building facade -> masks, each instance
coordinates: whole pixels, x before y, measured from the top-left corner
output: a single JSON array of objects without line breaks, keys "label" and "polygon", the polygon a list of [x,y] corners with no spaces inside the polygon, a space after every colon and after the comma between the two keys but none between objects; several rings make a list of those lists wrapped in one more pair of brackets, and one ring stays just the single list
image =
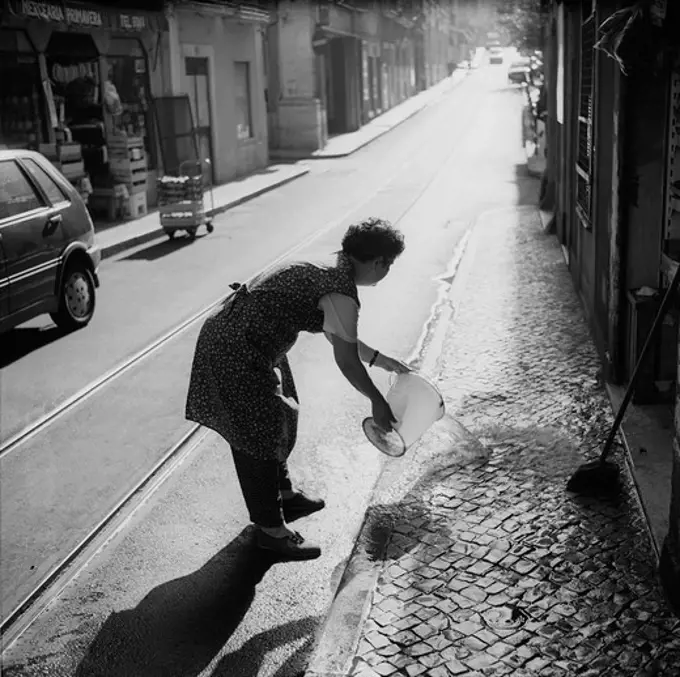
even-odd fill
[{"label": "building facade", "polygon": [[267,37],[267,107],[269,119],[270,146],[274,152],[305,154],[323,148],[329,135],[352,132],[392,107],[450,74],[454,52],[460,41],[460,37],[452,38],[453,2],[432,2],[428,0],[353,2],[321,0],[283,0],[278,3]]},{"label": "building facade", "polygon": [[[270,16],[268,11],[249,4],[205,1],[166,3],[168,30],[164,36],[160,60],[162,71],[160,92],[167,98],[167,105],[172,111],[178,104],[172,100],[177,97],[188,100],[200,158],[211,160],[211,181],[220,184],[268,165],[268,136],[265,94],[264,47],[263,39]],[[169,145],[166,171],[174,172],[179,161],[192,159],[193,149],[185,148],[181,142]],[[168,135],[181,135],[187,131],[178,120],[178,126],[160,129]],[[169,118],[159,114],[159,119]]]},{"label": "building facade", "polygon": [[[562,247],[600,355],[606,382],[623,387],[629,384],[662,298],[680,261],[680,150],[677,143],[680,119],[680,5],[662,0],[634,3],[612,0],[555,0],[546,3],[550,11],[546,57],[548,153],[547,186],[554,213],[553,225]],[[680,408],[678,332],[680,298],[675,298],[640,370],[633,401],[660,427],[675,430],[660,451],[653,479],[635,476],[639,486],[646,489],[650,501],[663,500],[668,516],[658,543],[662,578],[673,602],[680,608]]]}]

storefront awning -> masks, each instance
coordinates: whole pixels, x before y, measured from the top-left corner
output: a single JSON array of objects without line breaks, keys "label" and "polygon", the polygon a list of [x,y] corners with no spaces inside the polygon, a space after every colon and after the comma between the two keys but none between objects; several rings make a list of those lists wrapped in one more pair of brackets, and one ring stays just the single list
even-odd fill
[{"label": "storefront awning", "polygon": [[159,12],[147,12],[140,10],[129,10],[108,8],[98,5],[74,2],[63,2],[55,0],[48,2],[33,0],[9,0],[9,9],[11,14],[21,18],[39,20],[78,28],[103,29],[112,31],[133,33],[150,30],[155,32],[167,30],[167,22],[163,13]]}]

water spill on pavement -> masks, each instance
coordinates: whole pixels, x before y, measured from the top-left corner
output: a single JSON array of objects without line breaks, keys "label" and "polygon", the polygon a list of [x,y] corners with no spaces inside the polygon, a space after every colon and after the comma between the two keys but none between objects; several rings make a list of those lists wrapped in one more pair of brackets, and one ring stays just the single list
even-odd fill
[{"label": "water spill on pavement", "polygon": [[450,465],[465,465],[469,463],[483,462],[489,460],[491,449],[485,445],[466,428],[452,415],[447,413],[442,419],[434,424],[424,435],[420,442],[420,446],[425,446]]}]

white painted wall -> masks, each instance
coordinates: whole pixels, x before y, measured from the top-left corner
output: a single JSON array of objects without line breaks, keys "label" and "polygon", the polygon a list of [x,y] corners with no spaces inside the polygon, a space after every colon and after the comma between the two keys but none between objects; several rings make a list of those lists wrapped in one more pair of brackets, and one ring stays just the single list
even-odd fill
[{"label": "white painted wall", "polygon": [[[184,57],[206,57],[209,63],[213,158],[216,182],[221,183],[264,167],[268,164],[268,146],[266,113],[264,97],[264,78],[260,29],[259,24],[241,23],[228,17],[202,15],[188,7],[176,11],[174,18],[170,17],[169,46],[170,51],[168,55],[171,78],[171,94],[187,94],[187,81],[184,75]],[[253,138],[240,141],[237,137],[234,64],[237,60],[250,62],[250,85]]]}]

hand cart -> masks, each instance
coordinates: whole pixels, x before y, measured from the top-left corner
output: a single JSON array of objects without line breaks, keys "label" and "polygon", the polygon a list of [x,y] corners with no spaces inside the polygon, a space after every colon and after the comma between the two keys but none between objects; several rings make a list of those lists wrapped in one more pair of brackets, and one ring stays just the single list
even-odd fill
[{"label": "hand cart", "polygon": [[[158,179],[157,184],[161,226],[172,240],[178,230],[185,230],[191,240],[195,239],[199,227],[205,224],[208,234],[214,230],[211,219],[205,209],[204,200],[205,186],[203,170],[203,163],[207,164],[210,170],[210,160],[182,162],[179,167],[179,176],[164,176]],[[211,200],[211,207],[214,212],[214,201],[212,180],[208,187]]]}]

